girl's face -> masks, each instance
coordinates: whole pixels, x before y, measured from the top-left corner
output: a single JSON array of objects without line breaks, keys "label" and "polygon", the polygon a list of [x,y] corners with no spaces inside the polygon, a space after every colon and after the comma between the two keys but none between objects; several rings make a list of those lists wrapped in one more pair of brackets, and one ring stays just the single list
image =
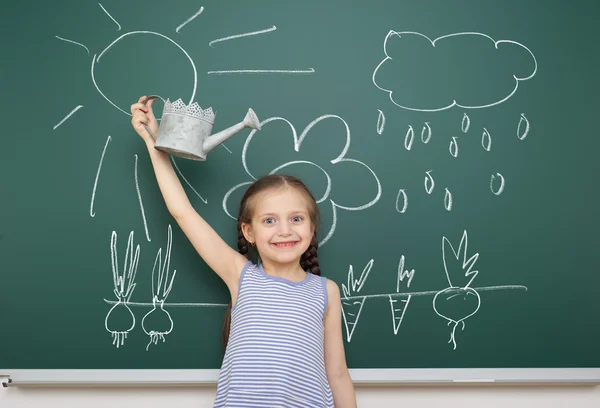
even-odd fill
[{"label": "girl's face", "polygon": [[292,188],[279,188],[264,192],[257,196],[253,208],[251,224],[244,224],[243,231],[248,241],[255,244],[263,262],[268,261],[278,264],[296,263],[309,246],[313,237],[314,228],[311,222],[306,200],[302,193]]}]

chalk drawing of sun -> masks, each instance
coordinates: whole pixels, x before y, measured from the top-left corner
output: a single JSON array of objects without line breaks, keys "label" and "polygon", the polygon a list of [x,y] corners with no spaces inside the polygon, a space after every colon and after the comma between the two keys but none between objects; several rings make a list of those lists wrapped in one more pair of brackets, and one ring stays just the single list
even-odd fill
[{"label": "chalk drawing of sun", "polygon": [[[186,50],[171,38],[166,35],[154,31],[141,30],[126,32],[120,35],[105,48],[98,53],[93,53],[91,67],[91,78],[95,88],[104,99],[117,109],[127,115],[132,116],[129,112],[129,106],[120,106],[112,100],[106,94],[100,87],[96,79],[96,71],[102,59],[109,50],[124,39],[133,37],[146,36],[150,36],[159,37],[168,42],[178,50],[184,54],[191,67],[193,74],[193,81],[189,98],[188,104],[192,103],[196,95],[196,90],[198,82],[198,74],[195,63]],[[306,69],[242,69],[226,70],[208,71],[207,75],[259,74],[311,74],[316,71],[312,68]],[[213,40],[209,42],[208,46],[213,48],[215,44],[225,41],[228,41],[244,37],[252,36],[269,33],[278,29],[274,26],[254,31],[237,34]],[[205,7],[199,7],[201,8],[176,28],[174,32],[179,33],[183,27],[194,20],[203,13]],[[83,108],[83,105],[78,105],[59,122],[54,126],[53,131],[59,127],[81,108]],[[117,31],[122,31],[121,25],[117,21],[106,9],[102,4],[98,3],[100,8],[117,26]],[[83,47],[89,55],[92,55],[88,47],[80,43],[57,35],[57,39]],[[140,66],[151,60],[140,57]]]},{"label": "chalk drawing of sun", "polygon": [[[91,59],[91,79],[96,90],[110,105],[126,115],[131,116],[128,105],[122,100],[115,102],[115,98],[108,97],[111,93],[107,87],[112,87],[113,91],[120,89],[121,84],[115,85],[115,81],[107,80],[101,87],[97,77],[98,69],[107,53],[118,56],[102,64],[113,63],[120,58],[133,58],[133,62],[125,65],[125,69],[146,69],[145,63],[152,65],[152,59],[157,56],[136,55],[136,50],[128,47],[131,39],[140,40],[140,37],[152,37],[161,40],[161,53],[174,51],[176,53],[170,55],[180,57],[183,53],[186,62],[191,66],[191,86],[185,86],[185,92],[189,92],[189,100],[183,103],[190,104],[194,102],[198,81],[198,72],[193,59],[183,47],[167,35],[147,30],[140,30],[124,32],[120,24],[102,4],[98,3],[100,10],[106,14],[116,26],[116,31],[120,33],[112,42],[98,53],[93,53],[84,44],[56,35],[58,40],[81,47],[86,50]],[[237,75],[241,74],[300,75],[311,74],[316,71],[312,68],[306,69],[235,69],[208,71],[206,75]],[[215,44],[240,38],[265,34],[274,32],[278,28],[274,25],[270,27],[215,39],[208,43],[208,47],[214,48]],[[95,196],[105,154],[108,146],[112,139],[110,135],[106,139],[102,153],[100,157],[90,201],[89,213],[90,217],[95,217],[96,213],[94,207]],[[151,241],[146,221],[142,196],[139,189],[137,178],[137,155],[135,155],[135,179],[138,198],[147,240]],[[171,157],[174,167],[183,180],[200,200],[206,204],[207,200],[192,186],[176,164],[175,159]],[[203,14],[204,7],[200,7],[196,12],[174,29],[178,34],[182,28]],[[57,129],[84,106],[79,104],[53,126],[53,130]],[[129,42],[126,47],[116,47],[114,46]],[[230,153],[231,152],[224,143],[220,145]],[[177,63],[177,69],[186,68],[179,65],[185,65]],[[135,79],[135,76],[128,76],[127,80]],[[175,90],[167,86],[170,93]],[[173,77],[179,75],[178,71]],[[160,116],[156,119],[160,121]]]}]

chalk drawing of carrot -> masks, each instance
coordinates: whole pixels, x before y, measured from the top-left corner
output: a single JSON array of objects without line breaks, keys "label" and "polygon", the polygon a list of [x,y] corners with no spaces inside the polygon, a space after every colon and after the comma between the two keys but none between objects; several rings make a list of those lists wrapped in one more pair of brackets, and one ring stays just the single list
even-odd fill
[{"label": "chalk drawing of carrot", "polygon": [[353,294],[359,293],[364,285],[373,265],[374,261],[372,258],[366,265],[358,279],[354,279],[354,273],[352,264],[349,267],[347,286],[342,283],[342,290],[343,294],[342,299],[342,307],[344,324],[346,329],[347,336],[347,341],[350,342],[359,320],[366,298],[366,296],[357,296]]},{"label": "chalk drawing of carrot", "polygon": [[[397,335],[404,316],[409,305],[412,295],[394,295],[390,294],[388,296],[390,304],[394,334]],[[404,269],[405,261],[404,255],[402,255],[399,262],[397,276],[396,293],[399,293],[403,282],[406,284],[406,288],[409,289],[416,270],[412,269],[409,271]]]}]

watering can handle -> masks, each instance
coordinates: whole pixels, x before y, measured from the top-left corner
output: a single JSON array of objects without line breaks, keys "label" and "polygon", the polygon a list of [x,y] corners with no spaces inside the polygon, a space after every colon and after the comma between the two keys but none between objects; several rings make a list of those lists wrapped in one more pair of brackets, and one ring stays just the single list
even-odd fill
[{"label": "watering can handle", "polygon": [[[144,124],[145,129],[146,129],[151,136],[152,136],[156,141],[157,137],[154,133],[148,126]],[[151,95],[147,97],[145,102],[143,103],[147,103],[149,100],[157,98],[163,99],[158,95]]]}]

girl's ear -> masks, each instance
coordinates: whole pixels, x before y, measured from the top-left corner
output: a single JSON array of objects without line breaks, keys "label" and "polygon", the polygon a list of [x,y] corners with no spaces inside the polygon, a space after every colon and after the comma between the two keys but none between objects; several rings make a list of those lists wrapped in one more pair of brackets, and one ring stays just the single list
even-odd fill
[{"label": "girl's ear", "polygon": [[251,225],[248,223],[241,223],[241,229],[244,236],[248,242],[252,244],[255,242],[253,233]]}]

